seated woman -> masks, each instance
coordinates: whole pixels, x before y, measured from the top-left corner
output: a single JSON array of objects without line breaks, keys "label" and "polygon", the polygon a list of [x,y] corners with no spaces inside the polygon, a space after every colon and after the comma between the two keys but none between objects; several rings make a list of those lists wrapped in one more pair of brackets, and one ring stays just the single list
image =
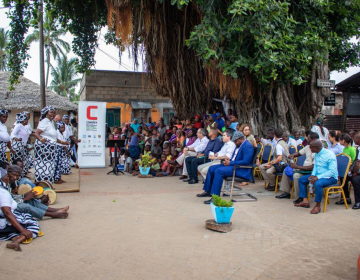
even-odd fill
[{"label": "seated woman", "polygon": [[16,165],[10,165],[7,172],[9,179],[10,190],[12,194],[12,198],[16,201],[17,205],[16,210],[21,213],[26,213],[30,214],[34,217],[41,220],[44,216],[48,216],[52,218],[60,218],[64,219],[68,217],[68,212],[69,206],[62,208],[51,208],[38,201],[35,197],[37,193],[33,191],[27,193],[23,195],[18,195],[18,186],[17,181],[19,178],[21,173],[21,169]]},{"label": "seated woman", "polygon": [[0,226],[0,241],[12,240],[12,242],[6,245],[7,248],[16,250],[17,251],[21,251],[20,243],[28,239],[29,240],[38,236],[40,227],[37,221],[29,214],[24,213],[20,213],[16,210],[17,204],[12,198],[9,192],[4,188],[9,182],[9,178],[7,174],[7,171],[2,168],[0,168]]}]

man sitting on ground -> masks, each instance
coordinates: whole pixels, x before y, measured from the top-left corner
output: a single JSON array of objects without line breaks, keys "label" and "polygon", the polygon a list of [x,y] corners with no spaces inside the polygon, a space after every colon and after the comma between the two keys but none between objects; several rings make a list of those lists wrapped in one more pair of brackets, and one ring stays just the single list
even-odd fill
[{"label": "man sitting on ground", "polygon": [[275,139],[277,143],[274,150],[274,154],[273,159],[269,163],[265,163],[259,166],[261,174],[265,181],[268,185],[266,189],[266,190],[270,191],[274,191],[275,189],[275,172],[276,174],[277,170],[275,167],[276,164],[279,170],[281,170],[288,161],[289,152],[288,147],[285,141],[281,138],[283,134],[283,130],[278,128],[274,130]]},{"label": "man sitting on ground", "polygon": [[[309,144],[298,152],[289,156],[289,160],[303,155],[307,156],[303,165],[304,166],[299,166],[295,163],[292,163],[291,166],[294,171],[293,177],[294,187],[294,196],[298,198],[293,203],[298,203],[303,200],[299,197],[299,179],[306,174],[310,174],[313,169],[314,163],[314,155],[311,151]],[[276,196],[276,198],[281,199],[286,198],[290,198],[291,182],[290,178],[286,175],[284,170],[281,181],[280,186],[280,190],[284,191],[284,193],[280,195]],[[311,132],[309,136],[309,143],[315,140],[319,139],[319,135],[317,133]]]},{"label": "man sitting on ground", "polygon": [[337,160],[335,154],[327,149],[323,148],[322,142],[319,140],[315,140],[310,143],[310,148],[313,153],[315,153],[315,161],[313,170],[311,175],[302,176],[299,180],[299,187],[300,197],[303,201],[294,205],[298,207],[310,208],[310,204],[307,198],[307,185],[311,183],[314,187],[315,197],[315,207],[311,210],[310,214],[318,214],[321,210],[321,202],[323,194],[323,188],[336,184],[338,180]]},{"label": "man sitting on ground", "polygon": [[209,141],[209,140],[206,136],[206,131],[202,128],[201,128],[197,130],[197,138],[195,142],[189,146],[184,148],[183,150],[183,154],[175,160],[180,166],[183,165],[183,169],[183,171],[182,176],[178,179],[185,179],[189,176],[186,175],[188,174],[186,166],[184,163],[186,157],[193,156],[197,156],[198,153],[202,153],[206,148]]},{"label": "man sitting on ground", "polygon": [[204,179],[206,178],[209,168],[213,165],[217,165],[221,163],[221,160],[230,159],[235,149],[235,143],[231,141],[231,139],[233,135],[233,131],[229,129],[224,132],[223,133],[222,137],[222,141],[224,144],[221,149],[218,153],[212,154],[209,157],[210,162],[202,164],[203,165],[198,166],[198,171],[200,172]]},{"label": "man sitting on ground", "polygon": [[217,153],[221,148],[223,144],[219,138],[218,137],[219,134],[217,129],[213,127],[210,131],[209,136],[210,139],[205,149],[202,153],[198,153],[196,157],[187,157],[185,161],[187,172],[188,170],[189,178],[182,181],[187,182],[189,183],[187,184],[194,184],[198,183],[198,179],[197,170],[198,166],[203,164],[209,161],[208,157],[209,157],[210,152]]},{"label": "man sitting on ground", "polygon": [[[221,189],[223,182],[224,178],[229,177],[233,175],[233,170],[235,165],[250,166],[252,162],[254,151],[253,145],[247,140],[242,132],[236,132],[233,136],[232,140],[235,144],[236,148],[231,157],[231,159],[225,159],[223,163],[221,164],[211,166],[209,169],[203,189],[205,191],[201,194],[198,194],[197,197],[208,197],[214,194],[220,196]],[[246,169],[240,168],[236,170],[235,176],[248,180],[252,179],[251,178],[251,169]],[[209,204],[213,201],[211,199],[204,202],[205,204]]]}]

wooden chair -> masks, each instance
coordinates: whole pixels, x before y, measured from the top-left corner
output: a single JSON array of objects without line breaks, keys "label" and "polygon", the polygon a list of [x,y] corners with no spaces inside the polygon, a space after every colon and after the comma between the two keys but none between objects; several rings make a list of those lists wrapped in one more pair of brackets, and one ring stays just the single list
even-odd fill
[{"label": "wooden chair", "polygon": [[[260,163],[261,164],[269,162],[272,156],[273,147],[272,144],[266,144],[264,148],[262,157]],[[256,170],[259,170],[260,175],[261,173],[259,167],[256,167]],[[264,188],[266,188],[266,182],[264,182]]]},{"label": "wooden chair", "polygon": [[289,148],[289,154],[291,155],[297,153],[297,148],[295,146],[291,145]]},{"label": "wooden chair", "polygon": [[297,148],[298,152],[305,147],[301,144],[300,144],[296,146],[298,147]]}]

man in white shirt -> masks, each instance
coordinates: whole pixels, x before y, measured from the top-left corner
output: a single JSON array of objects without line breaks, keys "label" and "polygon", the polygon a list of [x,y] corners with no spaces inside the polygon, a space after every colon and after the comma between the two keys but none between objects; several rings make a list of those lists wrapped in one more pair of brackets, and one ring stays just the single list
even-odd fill
[{"label": "man in white shirt", "polygon": [[191,145],[189,146],[184,148],[183,153],[180,157],[176,159],[176,160],[179,165],[183,165],[183,172],[179,179],[182,180],[188,178],[187,174],[188,174],[185,163],[183,164],[186,157],[192,156],[196,156],[197,154],[202,152],[205,150],[209,140],[206,136],[206,132],[203,128],[199,128],[197,132],[197,138],[195,142]]},{"label": "man in white shirt", "polygon": [[295,132],[294,136],[295,138],[296,143],[296,147],[301,144],[302,144],[303,141],[300,137],[300,133],[299,132]]},{"label": "man in white shirt", "polygon": [[200,172],[204,179],[206,178],[209,168],[213,165],[220,164],[221,160],[230,159],[235,149],[235,143],[231,141],[232,135],[233,137],[233,132],[230,130],[225,130],[225,131],[222,136],[222,140],[224,144],[220,151],[218,153],[209,155],[209,159],[213,161],[198,166],[198,171]]},{"label": "man in white shirt", "polygon": [[290,135],[286,132],[285,131],[282,137],[283,140],[287,143],[288,147],[293,146],[296,148],[297,146],[296,140],[288,136]]},{"label": "man in white shirt", "polygon": [[261,137],[261,141],[264,147],[268,144],[271,144],[273,148],[272,153],[273,156],[277,142],[275,138],[274,129],[268,129],[267,134],[267,135],[266,139],[262,138]]},{"label": "man in white shirt", "polygon": [[260,172],[266,183],[268,183],[266,190],[270,191],[274,191],[275,189],[275,177],[276,169],[274,166],[275,164],[280,166],[280,168],[283,164],[288,162],[289,151],[286,142],[282,139],[283,133],[284,133],[282,129],[275,129],[274,131],[275,137],[277,144],[275,145],[274,158],[270,162],[266,163],[263,164],[259,166]]}]

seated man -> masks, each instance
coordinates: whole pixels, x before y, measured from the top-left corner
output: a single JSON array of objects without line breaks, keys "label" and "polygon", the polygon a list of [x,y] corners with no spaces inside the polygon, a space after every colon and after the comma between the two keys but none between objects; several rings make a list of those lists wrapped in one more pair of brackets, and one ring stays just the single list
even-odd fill
[{"label": "seated man", "polygon": [[360,209],[360,132],[357,132],[354,136],[353,138],[355,145],[358,145],[356,153],[356,157],[350,169],[351,169],[352,175],[351,180],[354,190],[355,203],[352,209],[356,210]]},{"label": "seated man", "polygon": [[[313,169],[314,163],[314,154],[311,152],[309,144],[298,152],[292,155],[289,155],[289,160],[306,154],[306,158],[303,166],[299,166],[295,163],[292,163],[291,166],[294,171],[293,177],[294,185],[294,196],[298,198],[293,203],[298,203],[303,200],[299,197],[299,184],[298,180],[306,174],[310,174]],[[290,198],[291,182],[290,178],[286,175],[284,170],[281,181],[280,186],[280,190],[284,191],[284,193],[280,195],[276,196],[276,198],[281,199],[286,198]],[[309,142],[319,139],[319,134],[312,132],[309,137]]]},{"label": "seated man", "polygon": [[188,184],[194,184],[198,183],[197,167],[209,161],[208,157],[209,157],[210,152],[217,153],[221,148],[223,144],[219,138],[218,139],[219,132],[218,134],[218,130],[214,128],[210,130],[209,137],[210,139],[205,149],[202,153],[198,153],[196,157],[187,157],[185,161],[186,167],[188,171],[189,175],[188,179],[183,180],[184,182],[188,182]]},{"label": "seated man", "polygon": [[338,180],[337,160],[335,154],[327,149],[323,148],[322,142],[319,140],[315,140],[310,143],[310,148],[313,153],[315,153],[315,161],[313,170],[311,175],[305,175],[299,179],[299,187],[300,197],[303,201],[294,205],[297,207],[311,208],[309,202],[307,198],[307,185],[313,184],[315,190],[315,200],[316,204],[314,208],[309,212],[312,214],[318,214],[321,210],[321,202],[323,194],[323,188],[336,184]]},{"label": "seated man", "polygon": [[[232,154],[231,159],[226,159],[223,164],[214,165],[210,167],[206,179],[203,189],[205,191],[201,194],[198,194],[197,197],[208,197],[214,194],[220,196],[220,194],[224,178],[229,177],[233,175],[233,166],[238,165],[242,165],[247,166],[251,165],[254,152],[253,145],[247,140],[242,132],[235,132],[232,139],[236,146],[235,150]],[[236,177],[240,177],[249,180],[251,179],[251,169],[244,169],[240,168],[236,170]],[[204,202],[205,204],[209,204],[213,201],[211,199]]]},{"label": "seated man", "polygon": [[184,163],[186,157],[192,156],[196,156],[198,153],[202,153],[206,148],[209,141],[209,140],[206,136],[206,132],[203,128],[199,128],[197,131],[197,138],[195,142],[187,147],[186,146],[183,150],[183,154],[179,157],[176,160],[179,166],[183,165],[183,169],[183,171],[182,176],[178,179],[185,179],[189,176],[186,175],[188,174],[186,166]]},{"label": "seated man", "polygon": [[289,152],[287,143],[282,139],[283,134],[283,130],[278,128],[274,130],[274,134],[276,142],[277,143],[273,150],[273,157],[274,159],[267,163],[265,163],[259,166],[260,172],[266,183],[268,183],[266,190],[271,191],[275,191],[275,174],[277,171],[274,165],[278,165],[280,170],[284,165],[288,163]]},{"label": "seated man", "polygon": [[209,160],[211,160],[210,162],[202,164],[198,166],[198,171],[199,171],[205,180],[206,177],[210,166],[220,164],[221,160],[230,159],[235,149],[235,143],[231,141],[231,139],[233,135],[233,131],[229,129],[230,130],[225,130],[222,135],[222,141],[224,144],[219,152],[209,156]]},{"label": "seated man", "polygon": [[282,138],[286,143],[287,143],[288,147],[293,146],[296,148],[297,148],[297,144],[296,140],[290,137],[289,138],[289,134],[288,132],[284,132]]},{"label": "seated man", "polygon": [[[33,189],[36,185],[32,182],[31,181],[31,180],[25,177],[21,177],[20,175],[19,181],[18,179],[18,184],[20,185],[25,184],[27,184],[30,185]],[[22,160],[20,159],[15,159],[14,162],[14,164],[20,167],[21,171],[22,172],[23,170],[24,165]],[[21,175],[23,174],[21,172]]]}]

